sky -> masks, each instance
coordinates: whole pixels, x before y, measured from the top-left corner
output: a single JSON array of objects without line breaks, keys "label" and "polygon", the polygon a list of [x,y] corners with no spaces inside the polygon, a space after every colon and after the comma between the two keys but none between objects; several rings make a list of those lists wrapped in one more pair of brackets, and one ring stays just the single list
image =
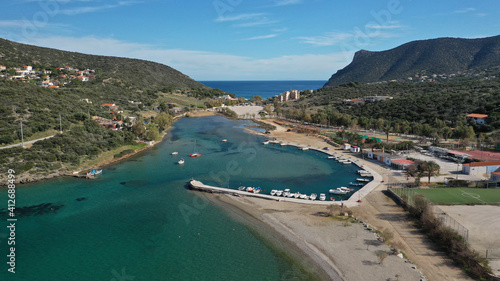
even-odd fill
[{"label": "sky", "polygon": [[199,81],[216,80],[328,80],[330,76],[350,63],[355,52],[359,50],[380,51],[391,49],[407,42],[442,37],[481,38],[500,34],[500,0],[469,1],[465,0],[444,0],[440,1],[416,0],[359,0],[355,1],[339,0],[107,0],[25,0],[3,1],[0,5],[0,37],[17,42],[89,54],[135,58],[158,62],[170,66]]}]

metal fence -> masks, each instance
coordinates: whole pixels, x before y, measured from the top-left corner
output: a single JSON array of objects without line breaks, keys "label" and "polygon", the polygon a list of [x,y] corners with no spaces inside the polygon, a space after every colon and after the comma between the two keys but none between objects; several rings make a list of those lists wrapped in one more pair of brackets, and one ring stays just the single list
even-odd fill
[{"label": "metal fence", "polygon": [[[431,202],[427,200],[428,203],[433,213],[443,224],[445,226],[455,231],[460,235],[468,242],[469,240],[469,229],[454,219],[449,215],[437,206]],[[388,189],[390,193],[394,196],[401,202],[410,206],[415,207],[415,197],[418,193],[410,188],[399,188],[393,187]],[[393,190],[397,190],[396,192]]]}]

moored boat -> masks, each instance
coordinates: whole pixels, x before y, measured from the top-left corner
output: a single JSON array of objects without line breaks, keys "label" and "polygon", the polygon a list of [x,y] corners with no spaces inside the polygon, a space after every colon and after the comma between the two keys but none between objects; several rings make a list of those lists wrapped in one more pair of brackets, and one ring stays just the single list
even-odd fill
[{"label": "moored boat", "polygon": [[350,161],[346,161],[342,162],[342,164],[352,164],[352,162]]},{"label": "moored boat", "polygon": [[302,199],[306,199],[307,195],[305,194],[300,194],[299,198]]},{"label": "moored boat", "polygon": [[365,184],[360,182],[361,183],[351,182],[350,181],[349,185],[356,186],[362,186]]},{"label": "moored boat", "polygon": [[247,188],[245,186],[241,186],[237,188],[239,189],[237,190],[243,191]]},{"label": "moored boat", "polygon": [[183,165],[185,162],[185,160],[181,158],[178,162],[179,165]]},{"label": "moored boat", "polygon": [[252,186],[246,188],[247,193],[248,192],[253,192],[254,191],[254,187],[250,187]]},{"label": "moored boat", "polygon": [[310,200],[316,200],[317,196],[317,194],[315,193],[311,193],[310,198]]},{"label": "moored boat", "polygon": [[371,180],[364,178],[357,178],[356,181],[363,182],[368,182]]},{"label": "moored boat", "polygon": [[171,155],[177,155],[179,153],[177,152],[172,152]]},{"label": "moored boat", "polygon": [[276,192],[276,196],[282,196],[283,192],[282,190],[277,190]]},{"label": "moored boat", "polygon": [[260,193],[261,192],[261,188],[259,187],[255,187],[257,188],[254,188],[253,192],[256,193]]},{"label": "moored boat", "polygon": [[276,195],[278,190],[274,189],[272,190],[271,190],[270,194],[271,196],[275,196]]},{"label": "moored boat", "polygon": [[320,202],[321,201],[325,201],[326,199],[326,195],[327,194],[321,193],[319,197]]},{"label": "moored boat", "polygon": [[337,189],[331,189],[330,188],[329,193],[334,194],[342,195],[347,194],[347,191],[342,190],[339,188],[335,188]]}]

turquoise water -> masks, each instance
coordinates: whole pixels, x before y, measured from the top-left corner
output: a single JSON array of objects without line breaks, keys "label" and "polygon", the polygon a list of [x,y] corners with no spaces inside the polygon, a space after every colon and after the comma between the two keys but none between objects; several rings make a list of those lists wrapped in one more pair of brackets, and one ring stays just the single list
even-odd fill
[{"label": "turquoise water", "polygon": [[[282,280],[283,275],[292,278],[295,271],[290,271],[291,264],[268,247],[245,227],[208,202],[202,194],[185,189],[186,182],[192,177],[205,183],[234,188],[242,184],[259,186],[268,191],[272,188],[287,187],[304,193],[325,192],[330,188],[344,185],[356,178],[354,165],[339,165],[320,152],[301,151],[296,148],[262,145],[263,137],[249,134],[242,127],[249,121],[235,121],[215,116],[204,118],[186,118],[179,120],[164,141],[157,146],[123,162],[104,167],[103,175],[95,180],[61,178],[20,186],[16,194],[16,210],[19,220],[16,224],[16,274],[8,273],[6,264],[8,251],[6,221],[2,222],[0,232],[0,253],[3,258],[0,274],[0,280],[235,280]],[[7,204],[7,189],[0,189],[0,210],[4,218]],[[203,155],[199,158],[188,157],[195,150]],[[182,157],[187,161],[182,167],[176,164]],[[174,151],[180,152],[175,156],[169,155]],[[226,144],[220,141],[227,138]]]}]

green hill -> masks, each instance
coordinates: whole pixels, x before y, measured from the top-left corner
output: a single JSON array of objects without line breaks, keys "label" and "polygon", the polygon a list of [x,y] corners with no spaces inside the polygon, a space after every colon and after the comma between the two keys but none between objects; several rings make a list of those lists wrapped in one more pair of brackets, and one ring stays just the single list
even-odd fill
[{"label": "green hill", "polygon": [[362,50],[355,53],[353,60],[349,65],[333,74],[325,86],[335,86],[354,81],[362,83],[368,83],[408,78],[417,75],[450,74],[471,69],[480,69],[500,66],[500,36],[476,39],[442,38],[410,42],[389,50],[377,52]]},{"label": "green hill", "polygon": [[16,66],[27,65],[31,65],[35,68],[53,68],[69,66],[80,69],[95,69],[100,75],[102,79],[112,78],[120,82],[123,86],[136,88],[151,89],[173,88],[180,89],[209,88],[192,79],[186,75],[168,66],[162,64],[144,60],[105,56],[90,55],[22,44],[0,38],[0,64]]}]

